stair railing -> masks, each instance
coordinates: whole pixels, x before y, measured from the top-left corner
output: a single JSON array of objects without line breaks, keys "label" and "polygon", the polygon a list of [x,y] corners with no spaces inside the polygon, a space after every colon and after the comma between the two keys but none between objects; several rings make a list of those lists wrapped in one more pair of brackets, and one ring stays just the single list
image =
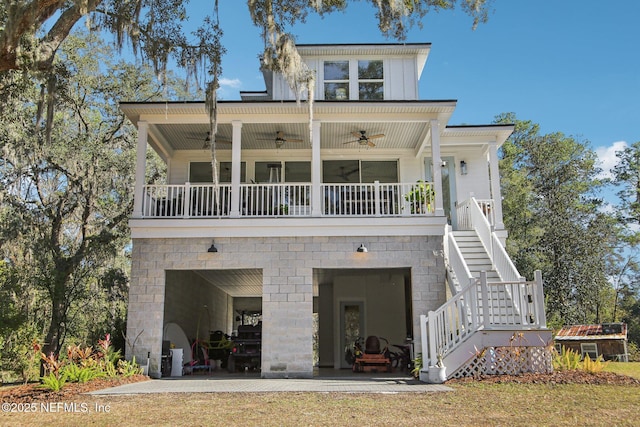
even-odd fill
[{"label": "stair railing", "polygon": [[492,232],[492,244],[493,250],[492,259],[497,272],[504,281],[523,281],[525,280],[519,273],[496,234]]},{"label": "stair railing", "polygon": [[492,233],[493,231],[490,223],[474,197],[472,197],[467,207],[467,212],[470,229],[475,230],[486,251],[489,255],[493,263],[493,246]]},{"label": "stair railing", "polygon": [[455,277],[453,284],[452,293],[455,294],[463,290],[461,289],[476,281],[475,279],[470,271],[459,247],[458,246],[454,236],[452,233],[446,233],[444,246],[445,254],[445,261],[447,262],[450,269]]},{"label": "stair railing", "polygon": [[[488,283],[486,272],[482,272],[480,280],[470,284],[436,310],[420,316],[423,361],[424,369],[435,364],[438,359],[444,359],[473,334],[482,329],[507,330],[521,330],[539,328],[546,328],[546,320],[541,272],[536,270],[534,281],[496,282]],[[509,304],[507,294],[518,295],[518,305],[522,309],[516,310],[515,304]]]},{"label": "stair railing", "polygon": [[460,224],[465,224],[465,228],[476,231],[479,238],[491,260],[492,264],[496,271],[503,281],[519,281],[524,280],[520,275],[494,231],[490,222],[487,218],[485,210],[490,210],[486,213],[491,213],[490,206],[487,201],[480,202],[473,197],[471,199],[461,204],[458,210],[458,219]]}]

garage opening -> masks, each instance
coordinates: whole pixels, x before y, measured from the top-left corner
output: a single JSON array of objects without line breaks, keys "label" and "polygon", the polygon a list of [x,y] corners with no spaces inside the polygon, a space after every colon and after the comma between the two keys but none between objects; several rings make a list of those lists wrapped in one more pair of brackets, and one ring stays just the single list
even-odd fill
[{"label": "garage opening", "polygon": [[[351,369],[353,361],[347,355],[348,351],[353,348],[354,342],[359,339],[363,341],[369,336],[379,337],[383,345],[388,344],[389,349],[394,352],[409,351],[410,341],[413,337],[411,281],[410,268],[394,268],[390,269],[314,269],[314,314],[317,318],[317,331],[314,335],[314,349],[317,354],[317,364],[318,368]],[[404,366],[394,366],[403,370]]]},{"label": "garage opening", "polygon": [[[210,371],[222,369],[227,371],[244,370],[260,371],[261,357],[262,297],[262,288],[263,278],[261,269],[230,269],[226,270],[166,270],[163,331],[163,365],[161,370],[163,376],[174,376],[179,374],[180,364],[174,360],[178,354],[182,356],[182,374],[195,373],[199,370]],[[234,349],[237,357],[233,356]]]}]

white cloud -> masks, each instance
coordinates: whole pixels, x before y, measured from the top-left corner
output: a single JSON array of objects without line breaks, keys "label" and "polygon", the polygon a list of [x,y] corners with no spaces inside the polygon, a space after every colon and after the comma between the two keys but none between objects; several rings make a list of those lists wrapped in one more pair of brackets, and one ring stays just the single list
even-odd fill
[{"label": "white cloud", "polygon": [[618,160],[616,156],[616,152],[624,150],[627,146],[627,143],[624,141],[618,141],[613,143],[609,146],[604,146],[596,148],[596,153],[600,161],[600,166],[602,169],[601,178],[611,178],[612,176],[610,170],[617,164]]},{"label": "white cloud", "polygon": [[229,79],[223,77],[219,79],[219,83],[222,88],[235,88],[235,89],[239,88],[243,85],[242,84],[241,80],[237,79]]}]

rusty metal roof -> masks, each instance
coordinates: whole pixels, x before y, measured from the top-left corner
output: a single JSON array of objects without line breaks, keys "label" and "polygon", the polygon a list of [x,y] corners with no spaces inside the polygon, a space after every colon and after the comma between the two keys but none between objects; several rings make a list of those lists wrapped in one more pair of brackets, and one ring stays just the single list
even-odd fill
[{"label": "rusty metal roof", "polygon": [[627,325],[624,323],[606,323],[608,324],[586,325],[573,325],[564,327],[556,334],[555,341],[574,340],[594,340],[617,339],[627,339]]}]

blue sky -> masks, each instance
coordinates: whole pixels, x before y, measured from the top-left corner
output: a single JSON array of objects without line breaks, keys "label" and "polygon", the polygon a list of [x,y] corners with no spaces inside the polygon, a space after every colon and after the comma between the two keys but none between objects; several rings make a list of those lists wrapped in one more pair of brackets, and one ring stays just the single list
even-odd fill
[{"label": "blue sky", "polygon": [[[614,151],[640,139],[640,24],[640,0],[622,0],[609,3],[593,0],[494,0],[489,22],[472,31],[472,19],[460,10],[431,13],[423,21],[423,29],[413,28],[406,42],[432,42],[431,52],[420,81],[420,98],[425,99],[457,99],[459,104],[449,124],[486,124],[503,112],[515,112],[518,118],[539,123],[544,133],[558,131],[590,141],[608,169]],[[239,99],[239,90],[264,90],[257,58],[263,46],[258,29],[251,25],[246,2],[237,0],[221,0],[220,5],[220,21],[224,31],[223,43],[227,49],[223,62],[223,86],[219,93],[222,99]],[[382,36],[377,29],[374,9],[366,2],[353,2],[346,10],[320,18],[314,15],[306,23],[290,29],[300,43],[355,43],[396,42]],[[212,0],[192,0],[189,11],[211,10]]]}]

